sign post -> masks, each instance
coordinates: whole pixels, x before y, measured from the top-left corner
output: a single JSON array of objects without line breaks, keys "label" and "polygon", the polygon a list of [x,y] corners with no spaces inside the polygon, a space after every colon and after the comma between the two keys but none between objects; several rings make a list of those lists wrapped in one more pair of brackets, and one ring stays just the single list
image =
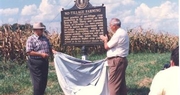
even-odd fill
[{"label": "sign post", "polygon": [[81,50],[82,56],[82,60],[87,60],[87,50],[86,46],[82,46]]}]

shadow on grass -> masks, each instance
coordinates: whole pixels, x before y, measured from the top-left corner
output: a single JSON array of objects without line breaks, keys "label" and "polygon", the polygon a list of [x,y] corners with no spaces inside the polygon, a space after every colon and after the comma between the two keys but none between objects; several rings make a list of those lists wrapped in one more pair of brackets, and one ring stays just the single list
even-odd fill
[{"label": "shadow on grass", "polygon": [[149,91],[150,91],[149,88],[145,87],[141,87],[143,88],[128,88],[128,95],[148,95]]}]

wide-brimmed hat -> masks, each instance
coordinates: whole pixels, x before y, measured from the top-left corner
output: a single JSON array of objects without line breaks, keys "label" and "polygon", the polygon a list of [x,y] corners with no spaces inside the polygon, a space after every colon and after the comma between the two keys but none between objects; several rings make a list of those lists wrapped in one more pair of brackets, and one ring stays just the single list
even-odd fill
[{"label": "wide-brimmed hat", "polygon": [[45,29],[45,26],[42,24],[44,23],[38,22],[33,24],[33,28],[34,30],[37,29]]}]

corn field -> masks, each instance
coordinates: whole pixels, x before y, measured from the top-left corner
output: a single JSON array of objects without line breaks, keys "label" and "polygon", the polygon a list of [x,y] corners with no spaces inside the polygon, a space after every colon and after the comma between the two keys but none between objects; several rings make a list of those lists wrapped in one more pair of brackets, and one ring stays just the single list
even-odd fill
[{"label": "corn field", "polygon": [[16,62],[21,64],[26,59],[25,46],[27,38],[27,37],[31,35],[33,33],[29,30],[23,31],[19,29],[16,30],[18,31],[12,31],[10,26],[3,26],[5,27],[1,27],[3,28],[0,32],[0,56],[1,60],[5,62],[10,61]]},{"label": "corn field", "polygon": [[[177,46],[178,46],[179,37],[177,36],[173,36],[169,34],[156,33],[152,30],[134,29],[133,29],[128,30],[128,31],[130,39],[130,53],[147,52],[159,53],[168,52],[170,51]],[[5,62],[10,61],[17,62],[15,63],[22,64],[26,59],[25,46],[27,38],[31,35],[33,34],[31,27],[31,26],[24,28],[23,30],[20,28],[15,29],[15,31],[13,31],[11,26],[5,25],[7,26],[1,26],[0,29],[0,57],[1,61]],[[66,47],[61,45],[60,36],[60,34],[56,33],[46,34],[48,33],[44,34],[48,37],[54,49],[58,51],[66,53],[70,55],[76,55],[81,53],[81,47],[70,46],[66,46]],[[103,46],[104,45],[97,45],[99,46],[94,46],[88,47],[88,55],[95,54],[102,54],[106,52],[106,51]],[[112,35],[110,32],[109,34],[110,38]]]},{"label": "corn field", "polygon": [[129,32],[130,42],[130,52],[136,53],[137,52],[147,52],[160,53],[172,51],[172,49],[173,49],[179,45],[179,37],[177,36],[173,36],[167,33],[166,34],[160,33],[156,33],[152,30],[144,30],[141,28],[139,29],[132,29],[127,32]]}]

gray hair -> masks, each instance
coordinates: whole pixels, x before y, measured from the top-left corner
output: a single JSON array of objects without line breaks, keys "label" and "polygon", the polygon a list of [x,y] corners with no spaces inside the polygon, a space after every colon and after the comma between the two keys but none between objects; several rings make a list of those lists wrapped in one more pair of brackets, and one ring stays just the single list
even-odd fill
[{"label": "gray hair", "polygon": [[111,25],[115,25],[121,27],[121,21],[117,18],[112,18],[110,22]]}]

